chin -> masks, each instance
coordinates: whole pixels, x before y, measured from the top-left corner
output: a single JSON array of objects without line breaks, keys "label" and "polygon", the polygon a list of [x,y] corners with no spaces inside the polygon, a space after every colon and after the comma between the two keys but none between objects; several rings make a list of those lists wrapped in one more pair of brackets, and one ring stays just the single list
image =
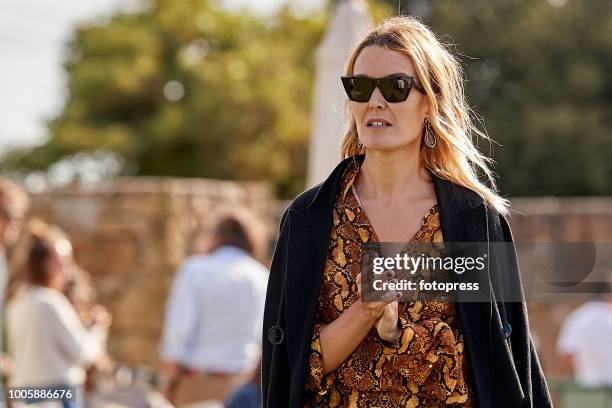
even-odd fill
[{"label": "chin", "polygon": [[363,141],[367,151],[372,151],[391,152],[395,151],[408,149],[415,144],[416,139],[404,140],[400,141],[396,140],[388,140],[391,138],[384,140],[381,138],[368,138]]}]

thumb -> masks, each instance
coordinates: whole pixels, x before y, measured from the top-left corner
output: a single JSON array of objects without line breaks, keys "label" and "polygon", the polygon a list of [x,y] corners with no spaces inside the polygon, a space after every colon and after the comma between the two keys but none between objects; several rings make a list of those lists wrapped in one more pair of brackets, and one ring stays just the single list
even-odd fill
[{"label": "thumb", "polygon": [[379,332],[379,333],[392,321],[393,317],[393,313],[391,309],[391,302],[384,307],[383,311],[378,320],[376,324],[376,327]]},{"label": "thumb", "polygon": [[398,301],[394,301],[386,305],[383,315],[385,319],[389,320],[388,321],[393,323],[397,321],[398,317]]}]

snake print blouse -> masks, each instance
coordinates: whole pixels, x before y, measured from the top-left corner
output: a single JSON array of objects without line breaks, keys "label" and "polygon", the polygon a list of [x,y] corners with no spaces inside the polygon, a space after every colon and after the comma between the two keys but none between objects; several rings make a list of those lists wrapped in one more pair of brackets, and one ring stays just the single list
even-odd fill
[{"label": "snake print blouse", "polygon": [[[468,384],[468,367],[463,355],[464,344],[455,309],[454,303],[438,301],[416,301],[399,303],[398,313],[403,334],[394,344],[381,340],[374,326],[355,351],[337,368],[324,376],[320,339],[321,328],[332,322],[360,297],[354,279],[360,271],[361,244],[379,241],[376,234],[351,189],[359,169],[357,161],[348,167],[343,175],[340,192],[334,207],[330,241],[316,317],[305,389],[304,407],[396,408],[401,407],[473,407],[474,397]],[[421,227],[410,242],[442,242],[442,232],[440,227],[437,203],[424,215]]]}]

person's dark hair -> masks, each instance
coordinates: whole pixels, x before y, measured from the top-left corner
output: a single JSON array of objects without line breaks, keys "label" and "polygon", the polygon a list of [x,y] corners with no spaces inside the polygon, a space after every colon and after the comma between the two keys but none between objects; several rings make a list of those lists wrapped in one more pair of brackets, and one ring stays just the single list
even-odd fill
[{"label": "person's dark hair", "polygon": [[30,283],[47,286],[50,278],[47,263],[53,256],[59,256],[57,244],[67,238],[62,230],[37,218],[29,220],[24,230],[24,233],[14,255],[17,259],[14,264],[16,268],[20,273],[11,279],[9,295],[14,293],[20,283]]},{"label": "person's dark hair", "polygon": [[26,275],[25,277],[27,282],[47,287],[49,279],[46,263],[51,257],[55,255],[55,250],[52,244],[48,241],[39,237],[34,237],[27,257],[26,266]]},{"label": "person's dark hair", "polygon": [[215,237],[216,247],[228,245],[240,248],[253,256],[256,251],[256,244],[253,236],[253,232],[249,230],[246,224],[235,215],[230,215],[223,218],[217,223],[213,229],[213,236]]}]

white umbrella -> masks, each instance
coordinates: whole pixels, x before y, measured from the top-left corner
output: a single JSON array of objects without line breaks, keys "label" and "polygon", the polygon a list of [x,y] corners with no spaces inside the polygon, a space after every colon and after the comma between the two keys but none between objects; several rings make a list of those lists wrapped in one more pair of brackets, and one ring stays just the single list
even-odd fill
[{"label": "white umbrella", "polygon": [[315,89],[309,157],[307,185],[312,186],[324,180],[339,161],[339,150],[346,121],[345,103],[346,97],[339,77],[344,73],[345,62],[354,44],[365,34],[372,23],[369,11],[369,7],[365,0],[340,0],[335,10],[323,39],[316,51]]}]

